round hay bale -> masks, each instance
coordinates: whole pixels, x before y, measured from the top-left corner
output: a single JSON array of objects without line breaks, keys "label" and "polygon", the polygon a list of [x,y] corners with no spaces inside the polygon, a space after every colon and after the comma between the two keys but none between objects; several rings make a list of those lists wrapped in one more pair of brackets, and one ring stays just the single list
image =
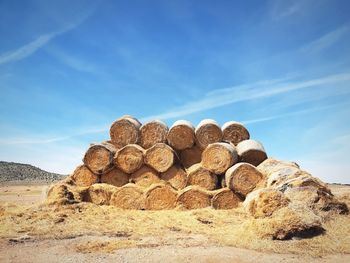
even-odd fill
[{"label": "round hay bale", "polygon": [[130,181],[142,187],[148,187],[153,184],[158,183],[160,182],[160,178],[158,177],[158,173],[153,169],[145,165],[143,165],[140,169],[133,173],[130,177]]},{"label": "round hay bale", "polygon": [[118,189],[117,187],[107,184],[101,183],[103,184],[95,184],[89,187],[83,200],[84,201],[93,203],[97,205],[109,205],[112,194]]},{"label": "round hay bale", "polygon": [[262,188],[264,189],[259,189],[248,194],[243,204],[245,208],[249,214],[256,218],[263,217],[271,216],[274,212],[288,205],[290,201],[283,193],[275,189],[267,188]]},{"label": "round hay bale", "polygon": [[208,190],[212,190],[216,189],[217,184],[218,180],[217,176],[205,168],[200,164],[194,164],[194,165],[190,167],[187,171],[187,179],[188,177],[187,184],[190,185],[196,185]]},{"label": "round hay bale", "polygon": [[245,140],[237,144],[237,149],[236,147],[241,162],[246,162],[251,164],[255,166],[257,166],[266,159],[267,159],[267,156],[264,148],[262,144],[259,142],[252,140]]},{"label": "round hay bale", "polygon": [[124,186],[115,191],[112,195],[110,201],[110,205],[111,205],[124,209],[144,209],[144,194],[143,189],[133,184],[128,184]]},{"label": "round hay bale", "polygon": [[123,147],[116,152],[114,158],[114,162],[117,167],[124,172],[130,174],[134,172],[140,168],[143,164],[144,158],[144,149],[138,145],[136,144],[130,144]]},{"label": "round hay bale", "polygon": [[201,163],[203,167],[215,174],[221,174],[226,172],[226,170],[238,161],[238,155],[236,149],[231,145],[227,143],[214,143],[208,145],[205,149],[202,154],[202,159]]},{"label": "round hay bale", "polygon": [[195,139],[195,129],[193,125],[189,122],[184,120],[178,120],[173,124],[169,130],[167,137],[168,144],[173,148],[177,150],[183,150],[189,148],[190,148],[194,145]]},{"label": "round hay bale", "polygon": [[223,188],[214,192],[213,197],[211,201],[212,205],[213,208],[218,209],[232,209],[238,207],[239,205],[242,201],[242,199],[238,194],[231,190],[227,188]]},{"label": "round hay bale", "polygon": [[244,196],[245,196],[256,188],[257,185],[264,176],[252,165],[248,163],[238,163],[228,169],[225,174],[225,180],[228,187],[232,190]]},{"label": "round hay bale", "polygon": [[211,119],[203,119],[198,125],[195,130],[196,142],[197,144],[200,148],[205,149],[209,144],[222,141],[222,133],[221,129],[216,121]]},{"label": "round hay bale", "polygon": [[187,183],[187,175],[184,169],[179,165],[177,165],[175,164],[166,171],[167,172],[161,173],[160,178],[161,179],[168,182],[173,187],[178,190],[181,189],[185,188]]},{"label": "round hay bale", "polygon": [[258,165],[257,168],[261,173],[268,177],[270,174],[275,172],[281,169],[282,168],[289,167],[300,168],[299,165],[294,162],[292,162],[277,160],[272,158],[268,158]]},{"label": "round hay bale", "polygon": [[104,183],[112,185],[118,187],[120,187],[128,183],[129,181],[129,175],[118,169],[118,168],[115,167],[106,173],[101,175],[101,183]]},{"label": "round hay bale", "polygon": [[179,193],[177,200],[177,206],[184,209],[196,209],[203,208],[207,207],[211,205],[211,197],[209,193],[203,189],[197,186],[188,186]]},{"label": "round hay bale", "polygon": [[291,166],[287,166],[285,167],[281,167],[280,169],[273,172],[269,174],[267,178],[266,185],[268,187],[278,187],[283,185],[287,180],[298,177],[299,176],[301,171],[299,168]]},{"label": "round hay bale", "polygon": [[168,170],[174,163],[175,159],[175,154],[172,148],[169,146],[163,143],[157,143],[147,150],[145,154],[144,160],[145,164],[146,164],[154,169],[159,172],[164,172]]},{"label": "round hay bale", "polygon": [[102,174],[106,172],[113,167],[113,157],[115,153],[115,149],[112,145],[108,144],[92,144],[86,152],[83,159],[84,164],[94,173],[97,174]]},{"label": "round hay bale", "polygon": [[196,145],[192,147],[181,151],[180,152],[180,161],[185,168],[188,168],[193,165],[201,162],[201,157],[203,150],[198,147]]},{"label": "round hay bale", "polygon": [[248,140],[250,137],[250,135],[248,131],[245,126],[241,123],[233,121],[227,121],[222,127],[223,137],[223,141],[229,142],[235,145],[244,140]]},{"label": "round hay bale", "polygon": [[145,196],[145,209],[148,210],[159,210],[172,209],[176,207],[177,196],[177,192],[168,184],[155,184],[157,185],[153,185],[146,191]]},{"label": "round hay bale", "polygon": [[118,147],[116,148],[121,148],[126,145],[129,144],[134,144],[138,143],[139,139],[139,130],[141,125],[139,121],[135,118],[131,117],[133,116],[126,115],[118,119],[114,122],[113,123],[110,128],[110,133],[111,141]]},{"label": "round hay bale", "polygon": [[80,186],[89,186],[91,185],[99,182],[99,176],[93,173],[84,165],[79,165],[74,171],[72,175],[72,178],[75,183],[75,185]]},{"label": "round hay bale", "polygon": [[140,129],[140,144],[143,148],[147,149],[151,147],[157,143],[165,143],[167,137],[168,129],[167,125],[163,122],[159,120],[153,120],[142,125]]}]

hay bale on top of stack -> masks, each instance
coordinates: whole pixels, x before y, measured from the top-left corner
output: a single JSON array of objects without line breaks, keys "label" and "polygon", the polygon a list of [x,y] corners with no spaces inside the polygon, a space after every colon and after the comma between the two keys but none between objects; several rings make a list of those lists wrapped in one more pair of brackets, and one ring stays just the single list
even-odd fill
[{"label": "hay bale on top of stack", "polygon": [[[189,121],[178,120],[169,129],[165,123],[158,120],[151,121],[142,124],[134,117],[126,115],[114,121],[110,129],[110,140],[90,146],[84,155],[83,164],[76,169],[71,177],[73,183],[64,189],[71,189],[75,186],[81,189],[80,200],[91,202],[102,205],[112,205],[125,209],[148,209],[152,210],[180,208],[187,209],[193,209],[211,206],[216,209],[229,209],[237,207],[245,200],[245,207],[254,216],[260,216],[259,208],[263,203],[254,208],[259,202],[265,198],[266,193],[276,193],[275,197],[283,194],[283,198],[277,199],[276,205],[265,211],[272,211],[288,203],[278,204],[278,200],[293,199],[296,194],[303,195],[303,191],[289,190],[284,194],[281,189],[311,186],[325,193],[330,194],[324,185],[310,175],[301,171],[295,164],[286,167],[285,163],[267,160],[267,155],[262,144],[250,138],[250,133],[244,125],[238,122],[230,121],[220,127],[216,121],[209,119],[202,120],[195,128]],[[330,206],[330,198],[323,193],[323,207]],[[262,188],[266,190],[255,191]]]}]

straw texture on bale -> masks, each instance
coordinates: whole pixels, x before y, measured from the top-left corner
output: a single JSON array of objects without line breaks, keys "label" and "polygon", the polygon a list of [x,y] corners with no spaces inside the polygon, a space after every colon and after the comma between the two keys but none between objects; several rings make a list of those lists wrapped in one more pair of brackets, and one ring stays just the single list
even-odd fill
[{"label": "straw texture on bale", "polygon": [[211,197],[209,193],[203,189],[199,187],[195,186],[188,186],[179,193],[177,200],[177,204],[180,208],[189,209],[196,209],[203,208],[207,207],[211,205]]},{"label": "straw texture on bale", "polygon": [[161,179],[168,182],[173,187],[176,189],[182,189],[186,187],[187,181],[187,175],[184,169],[179,165],[175,164],[166,171],[167,172],[161,173],[160,178]]},{"label": "straw texture on bale", "polygon": [[261,143],[253,140],[245,140],[239,143],[238,143],[236,148],[241,162],[246,162],[251,164],[255,166],[257,166],[264,161],[267,157],[265,150]]},{"label": "straw texture on bale", "polygon": [[182,164],[185,168],[188,168],[193,165],[201,162],[201,157],[203,150],[198,147],[199,146],[194,145],[193,147],[180,151],[180,160]]},{"label": "straw texture on bale", "polygon": [[155,121],[151,121],[144,124],[140,127],[140,144],[143,148],[147,149],[151,147],[157,143],[165,143],[167,138],[168,128],[166,124],[161,121],[157,120],[153,120]]},{"label": "straw texture on bale", "polygon": [[267,176],[271,175],[270,174],[280,170],[282,168],[288,167],[295,168],[300,168],[299,165],[294,162],[283,161],[271,158],[265,159],[262,163],[257,166],[257,169],[262,173]]},{"label": "straw texture on bale", "polygon": [[79,186],[89,186],[91,185],[99,182],[99,176],[93,173],[84,165],[79,165],[75,170],[72,175],[72,178],[76,185]]},{"label": "straw texture on bale", "polygon": [[136,209],[134,210],[144,209],[144,194],[143,189],[133,184],[128,184],[124,186],[115,191],[112,195],[110,201],[110,205],[111,205],[124,209]]},{"label": "straw texture on bale", "polygon": [[119,187],[120,187],[128,183],[129,181],[129,175],[118,169],[118,168],[115,167],[106,173],[101,175],[101,182],[104,183]]},{"label": "straw texture on bale", "polygon": [[52,186],[51,186],[47,193],[46,203],[49,204],[59,204],[63,205],[73,203],[75,202],[74,195],[70,190],[68,186],[64,184],[57,184]]},{"label": "straw texture on bale", "polygon": [[190,148],[194,145],[195,139],[195,129],[193,125],[189,122],[184,120],[178,120],[173,124],[169,130],[167,137],[168,144],[173,148],[177,150],[183,150],[189,148]]},{"label": "straw texture on bale", "polygon": [[148,187],[153,184],[161,182],[157,172],[153,169],[145,165],[143,165],[140,169],[133,173],[130,177],[130,181],[142,187]]},{"label": "straw texture on bale", "polygon": [[118,147],[116,148],[120,148],[128,144],[135,144],[139,142],[139,130],[141,125],[139,121],[131,116],[126,115],[118,119],[111,125],[110,129],[110,133],[111,141]]},{"label": "straw texture on bale", "polygon": [[222,143],[220,142],[218,143],[209,144],[205,149],[202,154],[202,158],[201,162],[203,167],[215,174],[221,174],[226,172],[226,170],[238,161],[238,157],[236,149],[231,145],[227,143]]},{"label": "straw texture on bale", "polygon": [[157,143],[147,150],[145,154],[144,160],[145,164],[146,164],[154,169],[159,172],[164,172],[168,170],[174,163],[175,159],[175,154],[172,148],[169,146],[163,143]]},{"label": "straw texture on bale", "polygon": [[148,189],[147,190],[145,194],[145,209],[150,210],[159,210],[174,209],[176,206],[177,196],[177,192],[168,184],[155,184],[157,185],[153,185]]},{"label": "straw texture on bale", "polygon": [[277,190],[268,188],[263,188],[252,192],[247,196],[243,204],[245,208],[249,214],[256,218],[263,217],[271,216],[274,212],[288,205],[290,201],[283,193]]},{"label": "straw texture on bale", "polygon": [[223,141],[229,142],[235,145],[244,140],[248,140],[250,137],[250,135],[248,131],[245,126],[241,123],[233,121],[230,121],[225,123],[222,127],[223,137]]},{"label": "straw texture on bale", "polygon": [[93,203],[97,205],[109,205],[112,194],[118,189],[117,187],[107,184],[101,183],[103,184],[95,184],[89,187],[85,197],[83,201],[89,202]]},{"label": "straw texture on bale", "polygon": [[86,152],[83,159],[84,164],[94,173],[97,174],[102,174],[106,172],[113,167],[113,158],[116,149],[110,144],[92,144]]},{"label": "straw texture on bale", "polygon": [[211,202],[212,202],[212,207],[216,209],[232,209],[238,207],[239,205],[242,201],[241,197],[233,191],[227,188],[224,188],[217,190],[213,195]]},{"label": "straw texture on bale", "polygon": [[143,164],[144,157],[144,150],[143,148],[136,144],[130,144],[123,147],[116,152],[114,158],[114,162],[117,167],[124,172],[129,174],[134,172],[140,168]]},{"label": "straw texture on bale", "polygon": [[216,175],[205,168],[200,164],[194,164],[194,165],[190,167],[187,171],[188,178],[187,179],[187,184],[190,185],[196,185],[208,190],[213,190],[215,189],[217,185],[218,179]]},{"label": "straw texture on bale", "polygon": [[215,120],[207,119],[201,121],[198,125],[195,130],[196,142],[197,144],[200,148],[205,149],[209,144],[222,141],[222,133],[221,129],[218,124]]},{"label": "straw texture on bale", "polygon": [[252,165],[248,163],[238,163],[228,169],[225,174],[225,180],[227,185],[230,189],[239,193],[244,196],[245,196],[250,192],[254,190],[260,181],[264,176]]}]

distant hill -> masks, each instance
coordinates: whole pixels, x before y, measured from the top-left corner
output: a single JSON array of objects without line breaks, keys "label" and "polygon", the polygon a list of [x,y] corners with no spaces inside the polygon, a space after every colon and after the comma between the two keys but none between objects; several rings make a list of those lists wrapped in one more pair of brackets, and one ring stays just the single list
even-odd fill
[{"label": "distant hill", "polygon": [[30,182],[39,181],[45,181],[50,182],[58,180],[63,179],[66,175],[57,174],[48,172],[34,166],[28,164],[24,164],[11,162],[0,161],[0,182],[15,181],[26,181]]}]

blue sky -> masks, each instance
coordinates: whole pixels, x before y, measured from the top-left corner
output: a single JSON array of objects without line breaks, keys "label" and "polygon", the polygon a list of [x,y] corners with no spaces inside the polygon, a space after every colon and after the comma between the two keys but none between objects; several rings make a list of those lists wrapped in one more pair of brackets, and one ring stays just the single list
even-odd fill
[{"label": "blue sky", "polygon": [[332,182],[350,182],[350,2],[345,0],[265,1],[67,1],[2,1],[0,3],[0,109],[1,113],[0,134],[0,160],[29,163],[54,172],[69,173],[80,163],[84,152],[90,143],[108,139],[110,124],[120,115],[131,114],[143,121],[155,118],[162,119],[170,125],[177,119],[188,119],[196,125],[202,118],[214,118],[221,124],[229,120],[245,122],[253,138],[262,141],[269,155],[277,158],[297,161],[305,169],[324,180]]}]

